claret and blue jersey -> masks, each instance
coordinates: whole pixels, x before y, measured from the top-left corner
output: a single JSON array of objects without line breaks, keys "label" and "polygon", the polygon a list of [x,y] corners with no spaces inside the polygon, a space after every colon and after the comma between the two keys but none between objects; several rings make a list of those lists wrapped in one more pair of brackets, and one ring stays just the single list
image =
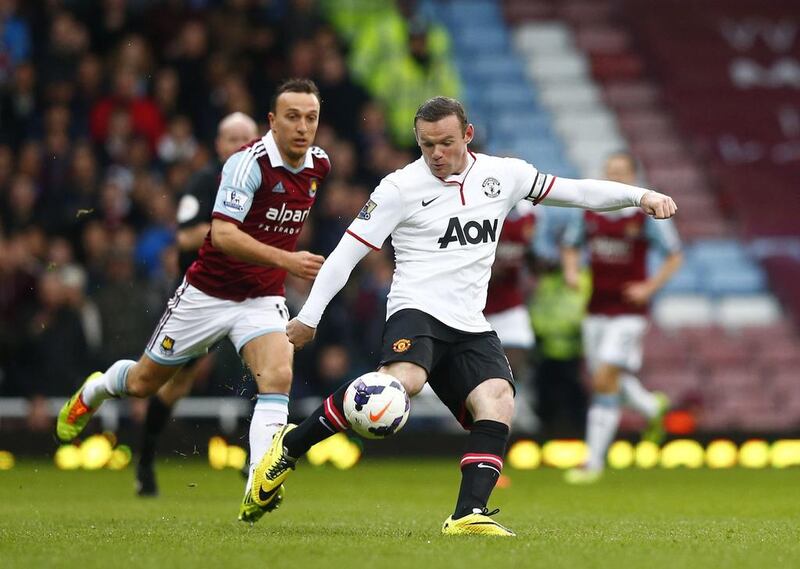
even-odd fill
[{"label": "claret and blue jersey", "polygon": [[[271,132],[255,140],[229,158],[224,166],[212,216],[235,224],[243,231],[264,244],[294,252],[298,237],[314,203],[318,189],[330,170],[330,162],[325,152],[319,147],[310,147],[303,164],[295,169],[284,163]],[[238,301],[259,296],[283,296],[286,271],[275,267],[258,266],[229,256],[213,246],[209,235],[202,246],[199,259],[187,271],[188,282],[207,294],[220,298]]]}]

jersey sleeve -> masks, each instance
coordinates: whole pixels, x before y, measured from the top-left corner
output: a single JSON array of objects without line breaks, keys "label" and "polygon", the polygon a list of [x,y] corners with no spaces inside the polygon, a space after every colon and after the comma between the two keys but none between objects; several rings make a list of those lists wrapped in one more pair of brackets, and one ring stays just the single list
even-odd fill
[{"label": "jersey sleeve", "polygon": [[522,160],[513,158],[506,158],[506,166],[514,181],[514,202],[525,200],[529,201],[536,205],[545,197],[555,178],[554,176],[545,174],[540,172],[532,165]]},{"label": "jersey sleeve", "polygon": [[379,250],[386,239],[403,219],[402,203],[399,189],[395,184],[384,179],[371,195],[369,199],[348,228],[347,233],[373,249]]},{"label": "jersey sleeve", "polygon": [[234,154],[226,161],[222,172],[220,185],[217,193],[212,216],[216,218],[228,219],[239,223],[243,222],[252,205],[253,198],[256,191],[261,184],[261,173],[255,154],[251,147]]},{"label": "jersey sleeve", "polygon": [[678,252],[683,248],[675,225],[671,219],[661,219],[657,220],[648,217],[645,222],[645,235],[650,243],[664,252],[670,254]]}]

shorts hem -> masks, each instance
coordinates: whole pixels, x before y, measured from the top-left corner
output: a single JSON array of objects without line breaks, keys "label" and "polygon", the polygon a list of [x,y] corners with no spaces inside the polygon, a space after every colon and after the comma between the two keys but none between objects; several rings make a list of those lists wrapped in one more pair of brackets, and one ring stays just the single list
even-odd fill
[{"label": "shorts hem", "polygon": [[430,376],[431,370],[421,363],[421,362],[408,358],[409,359],[399,358],[398,359],[384,360],[380,361],[376,368],[376,370],[387,365],[395,363],[411,363],[416,365],[420,367],[426,371],[427,376]]},{"label": "shorts hem", "polygon": [[279,332],[286,332],[286,326],[280,327],[266,328],[249,334],[245,336],[237,343],[235,347],[237,353],[240,353],[244,346],[249,342],[258,337],[272,333]]},{"label": "shorts hem", "polygon": [[158,364],[169,366],[179,366],[198,358],[203,354],[197,355],[182,356],[171,358],[167,358],[157,355],[147,348],[144,352],[146,356]]}]

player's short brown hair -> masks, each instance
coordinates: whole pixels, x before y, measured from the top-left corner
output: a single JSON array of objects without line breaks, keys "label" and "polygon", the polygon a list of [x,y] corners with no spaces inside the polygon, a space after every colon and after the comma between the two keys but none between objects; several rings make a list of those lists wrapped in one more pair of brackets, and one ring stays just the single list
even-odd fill
[{"label": "player's short brown hair", "polygon": [[468,124],[465,110],[463,105],[456,99],[442,96],[439,96],[426,100],[418,109],[414,118],[414,128],[420,119],[427,122],[436,122],[451,115],[455,115],[461,125],[462,134],[465,133]]},{"label": "player's short brown hair", "polygon": [[291,78],[286,80],[277,87],[270,103],[270,111],[275,113],[277,100],[281,94],[289,92],[294,93],[304,93],[313,94],[321,104],[321,98],[319,90],[317,86],[313,80],[305,78]]}]

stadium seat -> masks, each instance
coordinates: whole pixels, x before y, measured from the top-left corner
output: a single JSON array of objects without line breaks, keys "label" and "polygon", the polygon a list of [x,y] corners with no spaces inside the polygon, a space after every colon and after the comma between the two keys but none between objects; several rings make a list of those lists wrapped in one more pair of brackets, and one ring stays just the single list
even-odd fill
[{"label": "stadium seat", "polygon": [[507,110],[511,108],[517,111],[522,110],[532,110],[536,108],[537,104],[536,96],[532,88],[524,83],[503,82],[505,83],[492,83],[484,86],[482,93],[482,99],[487,106],[497,109],[500,108]]},{"label": "stadium seat", "polygon": [[616,120],[613,114],[599,107],[595,107],[578,112],[562,113],[554,117],[554,128],[558,133],[566,138],[578,140],[601,140],[611,137],[620,138]]},{"label": "stadium seat", "polygon": [[480,85],[493,81],[524,81],[524,69],[517,59],[506,55],[486,54],[480,54],[468,59],[464,58],[464,64],[461,71],[465,84],[470,85],[474,83]]},{"label": "stadium seat", "polygon": [[575,110],[596,109],[600,100],[600,93],[595,85],[582,81],[568,82],[546,83],[539,86],[539,97],[542,104],[551,110],[561,110],[568,112]]},{"label": "stadium seat", "polygon": [[560,53],[535,55],[529,58],[526,69],[530,77],[536,82],[549,82],[585,79],[589,78],[589,64],[585,56],[576,53],[558,52]]},{"label": "stadium seat", "polygon": [[781,318],[781,310],[779,304],[773,296],[768,294],[758,294],[760,295],[736,296],[728,296],[720,299],[717,306],[717,319],[721,327],[728,329],[737,329],[747,327],[758,327],[767,332],[768,326],[779,322]]},{"label": "stadium seat", "polygon": [[497,4],[489,0],[471,0],[467,1],[442,3],[437,3],[441,9],[441,15],[447,20],[456,25],[456,27],[473,24],[477,22],[484,22],[490,25],[502,23],[501,13]]},{"label": "stadium seat", "polygon": [[668,136],[674,134],[674,128],[669,118],[663,114],[654,110],[632,109],[628,110],[621,108],[617,114],[617,118],[623,131],[633,139],[640,138],[646,138]]},{"label": "stadium seat", "polygon": [[639,80],[635,81],[627,80],[622,81],[610,81],[604,84],[604,88],[605,100],[613,107],[631,109],[645,109],[655,106],[659,99],[658,89],[650,83]]},{"label": "stadium seat", "polygon": [[709,270],[703,283],[703,287],[709,294],[717,296],[726,295],[743,295],[760,293],[766,290],[766,276],[760,268],[747,264],[740,264],[724,268],[718,265],[713,265]]},{"label": "stadium seat", "polygon": [[550,139],[552,135],[550,124],[550,118],[544,113],[533,111],[528,113],[518,114],[500,114],[496,118],[489,126],[492,136],[496,135],[501,140],[507,140],[516,136],[521,136],[528,139],[537,138],[545,138]]},{"label": "stadium seat", "polygon": [[561,2],[557,3],[559,15],[569,22],[578,25],[585,25],[607,20],[612,10],[612,3],[604,0],[573,0],[568,2]]},{"label": "stadium seat", "polygon": [[629,52],[624,52],[620,53],[596,53],[591,55],[590,60],[591,69],[594,77],[601,81],[614,80],[634,80],[641,76],[644,68],[644,64],[640,56]]},{"label": "stadium seat", "polygon": [[629,35],[620,29],[609,25],[595,24],[580,27],[576,32],[575,37],[575,42],[578,48],[590,54],[599,53],[620,53],[627,50],[630,42]]},{"label": "stadium seat", "polygon": [[797,338],[791,337],[776,337],[768,341],[764,340],[759,347],[755,355],[761,363],[769,368],[779,368],[784,369],[793,368],[796,376],[800,367],[800,342]]},{"label": "stadium seat", "polygon": [[733,262],[747,262],[747,254],[745,248],[736,240],[726,239],[724,240],[707,240],[699,241],[691,246],[687,251],[687,256],[693,261],[700,263],[713,263],[717,262],[725,264]]},{"label": "stadium seat", "polygon": [[571,160],[580,170],[583,177],[592,178],[600,178],[603,174],[603,165],[609,154],[625,150],[627,146],[623,138],[617,134],[610,134],[604,138],[589,138],[576,140],[571,137],[565,137],[567,144],[567,152]]},{"label": "stadium seat", "polygon": [[[700,292],[701,288],[699,274],[689,265],[683,265],[678,271],[662,288],[658,294],[660,295],[679,294],[683,294]],[[654,268],[648,274],[654,274],[655,266],[659,266],[654,264]]]},{"label": "stadium seat", "polygon": [[550,22],[542,22],[530,23],[519,26],[513,33],[513,43],[516,49],[523,55],[533,55],[552,52],[562,52],[572,46],[572,33],[562,22],[554,21]]},{"label": "stadium seat", "polygon": [[[471,20],[467,23],[462,24],[453,36],[455,46],[462,55],[494,54],[499,55],[506,53],[509,48],[509,39],[504,27],[500,25],[494,26],[483,20]],[[481,41],[475,41],[478,37]]]},{"label": "stadium seat", "polygon": [[744,365],[748,362],[752,353],[752,348],[745,338],[716,334],[700,338],[694,348],[698,364],[712,370],[727,366],[732,367]]},{"label": "stadium seat", "polygon": [[655,300],[653,308],[653,316],[658,325],[666,329],[672,329],[686,327],[709,327],[714,321],[714,309],[710,300],[705,295],[666,295]]},{"label": "stadium seat", "polygon": [[510,23],[514,24],[526,22],[533,20],[549,20],[554,16],[555,12],[554,6],[546,0],[519,0],[515,1],[511,1],[507,3],[504,10],[506,18]]}]

